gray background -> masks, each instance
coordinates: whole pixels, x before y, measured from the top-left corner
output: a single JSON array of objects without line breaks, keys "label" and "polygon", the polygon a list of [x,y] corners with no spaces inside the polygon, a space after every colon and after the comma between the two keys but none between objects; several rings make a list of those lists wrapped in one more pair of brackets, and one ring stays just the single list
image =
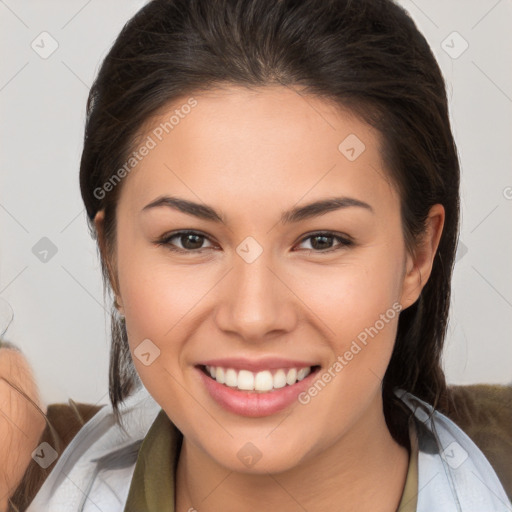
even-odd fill
[{"label": "gray background", "polygon": [[[0,195],[0,334],[7,328],[4,337],[20,346],[33,367],[45,402],[74,400],[107,403],[109,319],[104,308],[100,266],[94,241],[90,238],[78,185],[78,168],[81,151],[87,94],[100,63],[125,22],[146,2],[139,0],[40,1],[0,0],[1,37],[0,104],[1,110]],[[453,281],[452,311],[444,358],[448,382],[456,384],[487,383],[512,383],[512,228],[512,93],[511,50],[512,2],[508,0],[415,0],[400,3],[408,10],[431,45],[447,82],[453,127],[462,165],[461,207],[462,215],[461,241]],[[58,43],[58,48],[49,56],[44,55]],[[11,308],[15,317],[8,327]]]}]

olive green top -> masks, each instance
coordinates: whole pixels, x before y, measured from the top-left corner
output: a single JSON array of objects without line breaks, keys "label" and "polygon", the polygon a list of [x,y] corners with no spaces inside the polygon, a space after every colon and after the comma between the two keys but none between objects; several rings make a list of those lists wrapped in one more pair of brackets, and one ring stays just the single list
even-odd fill
[{"label": "olive green top", "polygon": [[[124,512],[175,512],[175,477],[178,459],[183,438],[182,434],[169,419],[163,410],[161,410],[149,430],[140,448],[125,507]],[[418,446],[414,422],[410,420],[409,429],[411,448],[409,466],[403,493],[397,512],[416,512],[418,485]]]},{"label": "olive green top", "polygon": [[411,447],[409,461],[409,465],[404,488],[401,500],[397,509],[397,512],[416,512],[417,507],[418,487],[418,442],[414,419],[412,416],[409,421],[409,436]]}]

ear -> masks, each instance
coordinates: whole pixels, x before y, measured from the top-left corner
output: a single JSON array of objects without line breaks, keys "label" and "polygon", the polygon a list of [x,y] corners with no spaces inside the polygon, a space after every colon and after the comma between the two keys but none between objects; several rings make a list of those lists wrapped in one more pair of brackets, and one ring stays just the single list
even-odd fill
[{"label": "ear", "polygon": [[104,210],[99,210],[94,217],[94,223],[97,234],[97,238],[102,260],[105,262],[109,276],[110,284],[115,294],[116,306],[120,313],[124,314],[121,298],[115,272],[112,267],[112,262],[110,257],[106,248],[106,241],[104,227]]},{"label": "ear", "polygon": [[427,217],[425,227],[425,231],[418,244],[414,249],[414,254],[408,254],[406,260],[406,266],[400,303],[404,309],[415,303],[428,280],[431,274],[434,258],[436,254],[444,225],[445,215],[444,207],[440,204],[435,204],[431,208]]}]

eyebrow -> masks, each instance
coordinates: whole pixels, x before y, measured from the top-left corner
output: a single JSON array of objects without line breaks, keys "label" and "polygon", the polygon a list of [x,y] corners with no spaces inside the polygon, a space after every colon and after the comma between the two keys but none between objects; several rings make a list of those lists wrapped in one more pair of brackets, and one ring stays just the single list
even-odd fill
[{"label": "eyebrow", "polygon": [[[281,214],[280,222],[284,224],[295,223],[304,220],[320,216],[329,212],[350,207],[359,207],[367,210],[374,214],[373,208],[367,203],[357,199],[348,197],[336,197],[319,200],[299,207],[295,207]],[[142,212],[161,207],[168,207],[192,216],[202,219],[226,224],[226,221],[220,213],[210,206],[190,201],[182,198],[170,196],[161,196],[145,206],[141,211]]]}]

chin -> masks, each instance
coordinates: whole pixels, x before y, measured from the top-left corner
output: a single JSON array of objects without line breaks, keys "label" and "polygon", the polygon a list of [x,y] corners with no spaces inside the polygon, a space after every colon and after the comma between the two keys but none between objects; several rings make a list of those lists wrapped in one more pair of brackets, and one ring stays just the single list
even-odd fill
[{"label": "chin", "polygon": [[[244,440],[243,442],[232,442],[227,445],[216,445],[213,451],[205,450],[216,463],[230,471],[238,473],[258,475],[276,474],[289,471],[301,464],[302,460],[306,457],[306,453],[297,453],[296,448],[290,447],[288,450],[277,443],[266,442],[265,446],[257,441],[253,442]],[[304,448],[304,443],[299,443],[300,447]],[[235,456],[228,456],[233,453]]]}]

